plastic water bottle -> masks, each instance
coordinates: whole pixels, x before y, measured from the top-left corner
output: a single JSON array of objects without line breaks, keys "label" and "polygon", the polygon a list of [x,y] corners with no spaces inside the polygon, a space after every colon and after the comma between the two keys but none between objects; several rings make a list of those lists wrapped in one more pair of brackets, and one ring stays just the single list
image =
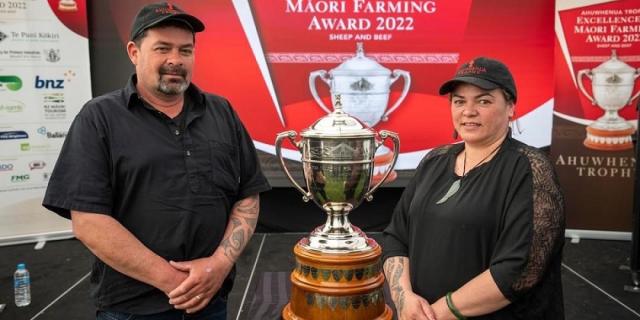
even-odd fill
[{"label": "plastic water bottle", "polygon": [[28,271],[24,263],[20,263],[17,265],[17,269],[14,274],[14,290],[15,302],[16,306],[21,307],[27,306],[31,303],[30,282],[30,276]]}]

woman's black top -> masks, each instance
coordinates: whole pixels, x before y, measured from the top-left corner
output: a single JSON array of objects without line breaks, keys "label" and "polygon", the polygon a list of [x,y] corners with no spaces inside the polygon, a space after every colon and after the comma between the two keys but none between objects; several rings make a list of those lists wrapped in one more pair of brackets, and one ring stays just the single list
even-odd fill
[{"label": "woman's black top", "polygon": [[481,273],[488,269],[500,290],[511,303],[507,307],[478,319],[564,319],[561,280],[561,254],[564,241],[565,220],[563,199],[552,164],[542,152],[507,136],[494,158],[470,171],[461,181],[460,190],[443,203],[436,204],[445,194],[455,180],[460,178],[455,172],[456,156],[465,149],[463,144],[449,145],[432,150],[421,162],[414,177],[405,190],[394,212],[391,222],[384,232],[384,259],[395,256],[409,257],[411,282],[413,291],[433,303],[450,291],[454,291]]}]

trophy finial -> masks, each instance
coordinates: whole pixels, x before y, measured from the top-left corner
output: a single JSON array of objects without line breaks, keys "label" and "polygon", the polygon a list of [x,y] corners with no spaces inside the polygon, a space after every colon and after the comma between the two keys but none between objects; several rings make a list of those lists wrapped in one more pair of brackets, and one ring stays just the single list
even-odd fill
[{"label": "trophy finial", "polygon": [[357,42],[356,45],[357,46],[356,55],[358,57],[364,57],[364,53],[363,42]]},{"label": "trophy finial", "polygon": [[616,49],[612,49],[612,57],[613,59],[617,59],[618,58],[617,54]]}]

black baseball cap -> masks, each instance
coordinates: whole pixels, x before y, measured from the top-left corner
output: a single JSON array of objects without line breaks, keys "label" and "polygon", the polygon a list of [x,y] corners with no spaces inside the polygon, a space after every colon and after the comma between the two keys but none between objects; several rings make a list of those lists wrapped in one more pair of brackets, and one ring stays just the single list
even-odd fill
[{"label": "black baseball cap", "polygon": [[460,66],[454,78],[442,84],[439,90],[439,94],[442,95],[452,92],[459,83],[468,83],[486,90],[492,90],[498,88],[502,88],[513,97],[514,103],[517,99],[517,93],[513,77],[507,66],[500,61],[484,57],[478,57]]},{"label": "black baseball cap", "polygon": [[175,5],[167,2],[163,2],[161,3],[155,3],[144,6],[137,14],[134,19],[130,35],[130,40],[133,40],[146,30],[157,25],[162,22],[171,20],[178,21],[185,23],[194,33],[203,31],[205,28],[204,24],[197,18],[183,11],[182,9]]}]

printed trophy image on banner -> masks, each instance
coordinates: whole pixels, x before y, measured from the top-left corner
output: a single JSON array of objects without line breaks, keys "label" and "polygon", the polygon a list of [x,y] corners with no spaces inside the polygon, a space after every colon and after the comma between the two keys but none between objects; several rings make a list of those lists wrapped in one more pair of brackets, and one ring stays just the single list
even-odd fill
[{"label": "printed trophy image on banner", "polygon": [[[336,94],[341,96],[344,111],[351,115],[356,117],[372,128],[381,121],[387,121],[389,116],[402,102],[406,97],[410,87],[411,79],[409,72],[398,69],[391,71],[365,55],[362,41],[357,43],[356,56],[349,59],[330,71],[320,70],[311,72],[309,79],[310,90],[315,100],[325,112],[332,113],[318,96],[315,79],[318,78],[324,81],[330,88],[334,105]],[[401,95],[391,108],[387,108],[389,99],[390,86],[401,77],[405,80]]]},{"label": "printed trophy image on banner", "polygon": [[640,55],[640,41],[636,19],[640,6],[638,0],[603,1],[581,0],[577,1],[557,0],[556,5],[555,95],[551,157],[565,194],[568,229],[584,232],[603,231],[627,232],[631,230],[633,197],[633,180],[636,160],[633,151],[633,140],[638,114],[634,106],[640,94]]},{"label": "printed trophy image on banner", "polygon": [[[378,134],[366,124],[343,111],[340,93],[333,98],[334,107],[332,111],[301,132],[301,141],[295,141],[296,131],[286,131],[278,134],[275,144],[277,156],[285,173],[295,188],[302,193],[304,202],[311,200],[326,212],[327,219],[325,224],[317,228],[307,237],[300,240],[294,248],[296,264],[291,276],[292,286],[289,304],[282,311],[283,319],[391,319],[392,311],[385,303],[383,291],[384,279],[382,267],[380,246],[363,232],[349,222],[348,214],[364,200],[372,201],[373,193],[387,179],[396,161],[400,144],[397,134],[383,129]],[[306,190],[297,183],[289,171],[282,156],[282,144],[287,138],[302,154],[302,163]],[[387,170],[376,184],[372,182],[375,152],[384,143],[380,139],[391,139],[394,145],[393,158]]]},{"label": "printed trophy image on banner", "polygon": [[[397,109],[406,97],[411,85],[410,72],[398,69],[390,70],[381,65],[377,61],[366,56],[362,42],[358,42],[355,56],[346,60],[337,67],[329,71],[323,70],[317,70],[310,73],[309,78],[309,87],[312,95],[317,103],[327,114],[332,112],[319,96],[316,87],[316,79],[320,79],[329,86],[333,104],[336,104],[335,97],[340,96],[342,100],[342,109],[347,113],[359,119],[370,127],[374,127],[381,121],[387,121],[390,114]],[[394,158],[394,153],[387,147],[381,146],[375,156],[374,183],[379,182]],[[402,77],[404,82],[402,93],[392,106],[388,108],[390,89],[391,85]],[[395,180],[397,173],[393,170],[390,176],[385,180],[389,182]]]},{"label": "printed trophy image on banner", "polygon": [[[624,150],[633,148],[632,138],[635,128],[618,114],[619,110],[628,105],[639,96],[640,91],[632,96],[635,81],[640,75],[640,69],[635,69],[617,58],[615,48],[610,58],[595,68],[580,70],[577,74],[577,82],[581,92],[593,103],[605,111],[604,115],[586,127],[587,136],[584,142],[585,146],[597,150]],[[588,77],[592,84],[592,95],[586,90],[582,80],[584,76]]]},{"label": "printed trophy image on banner", "polygon": [[[241,1],[220,0],[216,1],[177,1],[188,12],[199,12],[204,24],[213,26],[197,36],[197,61],[192,80],[201,88],[227,97],[247,128],[258,150],[262,167],[273,186],[284,187],[289,185],[275,157],[274,135],[287,130],[301,131],[314,121],[332,111],[332,95],[341,94],[344,111],[378,130],[390,130],[404,137],[395,168],[387,180],[393,188],[406,185],[420,161],[430,150],[441,145],[455,142],[448,98],[438,94],[438,87],[455,73],[461,62],[480,56],[494,57],[507,64],[515,78],[520,92],[515,116],[522,128],[514,137],[537,147],[549,146],[551,139],[551,123],[553,108],[553,82],[548,80],[553,71],[553,1],[539,0],[521,2],[498,0],[489,6],[480,1],[317,1],[263,0]],[[125,3],[108,3],[103,6],[113,13],[114,28],[99,32],[118,33],[122,43],[126,45],[131,18],[143,0],[132,0]],[[394,155],[390,144],[380,148],[375,156],[374,180],[378,180],[387,169]],[[300,152],[286,144],[281,152],[287,161],[298,162]],[[97,29],[109,29],[101,25]]]}]

